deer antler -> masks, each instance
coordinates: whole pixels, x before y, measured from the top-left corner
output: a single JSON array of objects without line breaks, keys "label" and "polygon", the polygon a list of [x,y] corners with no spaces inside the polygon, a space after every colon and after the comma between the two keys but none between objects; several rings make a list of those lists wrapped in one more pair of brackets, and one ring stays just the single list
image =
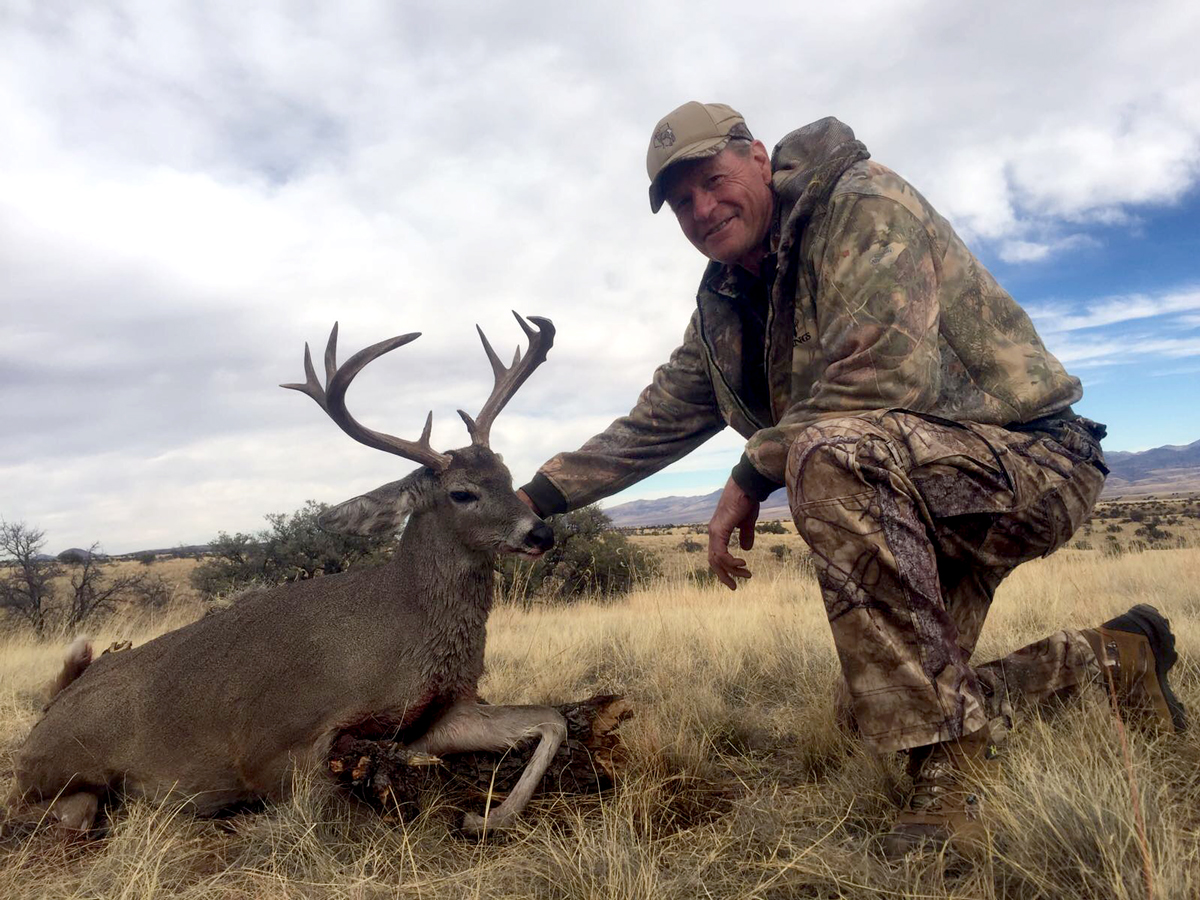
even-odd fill
[{"label": "deer antler", "polygon": [[506,368],[495,353],[481,329],[476,327],[494,372],[495,382],[492,393],[474,420],[462,410],[458,411],[466,424],[474,445],[488,446],[490,429],[493,420],[537,366],[544,362],[555,337],[555,329],[551,321],[542,317],[530,316],[529,320],[537,326],[537,330],[532,329],[521,316],[513,311],[514,316],[530,341],[529,350],[523,358],[518,346],[512,365]]},{"label": "deer antler", "polygon": [[345,407],[345,394],[353,378],[369,363],[380,356],[416,339],[421,333],[411,333],[384,340],[357,352],[339,368],[336,362],[336,345],[338,326],[335,322],[329,337],[324,357],[326,384],[322,388],[313,366],[309,347],[306,341],[304,361],[307,383],[282,384],[281,387],[299,391],[311,397],[345,433],[361,443],[402,457],[439,471],[447,467],[452,459],[447,455],[433,450],[429,443],[432,423],[432,410],[428,415],[420,440],[413,442],[375,431],[358,423]]}]

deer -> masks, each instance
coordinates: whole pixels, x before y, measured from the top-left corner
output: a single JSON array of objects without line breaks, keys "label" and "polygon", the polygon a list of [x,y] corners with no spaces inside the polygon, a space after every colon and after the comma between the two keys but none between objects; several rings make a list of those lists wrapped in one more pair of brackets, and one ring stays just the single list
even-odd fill
[{"label": "deer", "polygon": [[530,315],[534,327],[513,312],[530,345],[506,367],[476,326],[495,377],[494,388],[476,418],[459,409],[472,443],[443,453],[431,447],[432,410],[416,442],[361,426],[346,408],[345,395],[352,380],[369,362],[416,339],[420,333],[403,334],[366,347],[338,367],[336,322],[324,350],[325,385],[318,381],[307,343],[304,356],[305,383],[280,385],[309,395],[341,430],[360,443],[419,464],[409,475],[328,509],[317,522],[325,530],[363,535],[401,535],[387,563],[278,586],[128,650],[93,657],[87,642],[73,643],[47,709],[16,754],[16,802],[39,811],[71,834],[92,830],[101,804],[106,798],[141,797],[175,802],[203,817],[248,803],[286,801],[298,770],[321,766],[337,736],[387,737],[426,757],[468,751],[501,751],[535,735],[539,742],[515,788],[493,809],[463,815],[462,828],[470,834],[506,827],[524,810],[566,734],[566,720],[553,707],[487,705],[478,699],[496,556],[506,552],[536,559],[553,545],[553,531],[516,495],[508,468],[489,445],[491,423],[546,356],[556,332],[550,320]]}]

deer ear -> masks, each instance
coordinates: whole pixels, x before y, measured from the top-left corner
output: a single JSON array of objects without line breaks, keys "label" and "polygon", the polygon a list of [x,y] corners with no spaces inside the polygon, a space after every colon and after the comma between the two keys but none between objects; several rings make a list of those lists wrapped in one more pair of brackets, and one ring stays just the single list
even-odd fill
[{"label": "deer ear", "polygon": [[381,536],[400,531],[415,504],[412,479],[403,479],[382,486],[370,492],[339,504],[322,513],[318,518],[318,527],[329,532],[367,537]]}]

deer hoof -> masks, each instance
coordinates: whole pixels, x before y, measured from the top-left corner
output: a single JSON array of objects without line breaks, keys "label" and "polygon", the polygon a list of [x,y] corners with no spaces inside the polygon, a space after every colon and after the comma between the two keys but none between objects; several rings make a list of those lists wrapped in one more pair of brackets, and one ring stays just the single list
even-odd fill
[{"label": "deer hoof", "polygon": [[98,798],[94,793],[80,792],[56,800],[51,808],[51,813],[57,821],[59,827],[69,835],[76,836],[84,834],[92,828],[98,811]]},{"label": "deer hoof", "polygon": [[483,834],[487,825],[487,821],[484,817],[471,813],[466,813],[463,819],[462,828],[465,833],[475,836],[479,836]]}]

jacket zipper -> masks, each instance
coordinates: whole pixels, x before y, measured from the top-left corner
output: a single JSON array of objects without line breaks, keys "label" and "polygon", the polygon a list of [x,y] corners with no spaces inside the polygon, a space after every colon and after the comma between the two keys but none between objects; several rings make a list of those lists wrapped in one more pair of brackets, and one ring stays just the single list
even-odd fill
[{"label": "jacket zipper", "polygon": [[[710,371],[715,372],[728,393],[733,399],[738,409],[749,422],[759,430],[767,427],[748,408],[741,397],[728,382],[716,361],[716,355],[708,337],[703,307],[698,303],[698,307],[700,314],[702,344],[705,350]],[[768,394],[770,389],[769,378],[767,382]],[[770,397],[768,396],[768,405],[770,405]]]}]

